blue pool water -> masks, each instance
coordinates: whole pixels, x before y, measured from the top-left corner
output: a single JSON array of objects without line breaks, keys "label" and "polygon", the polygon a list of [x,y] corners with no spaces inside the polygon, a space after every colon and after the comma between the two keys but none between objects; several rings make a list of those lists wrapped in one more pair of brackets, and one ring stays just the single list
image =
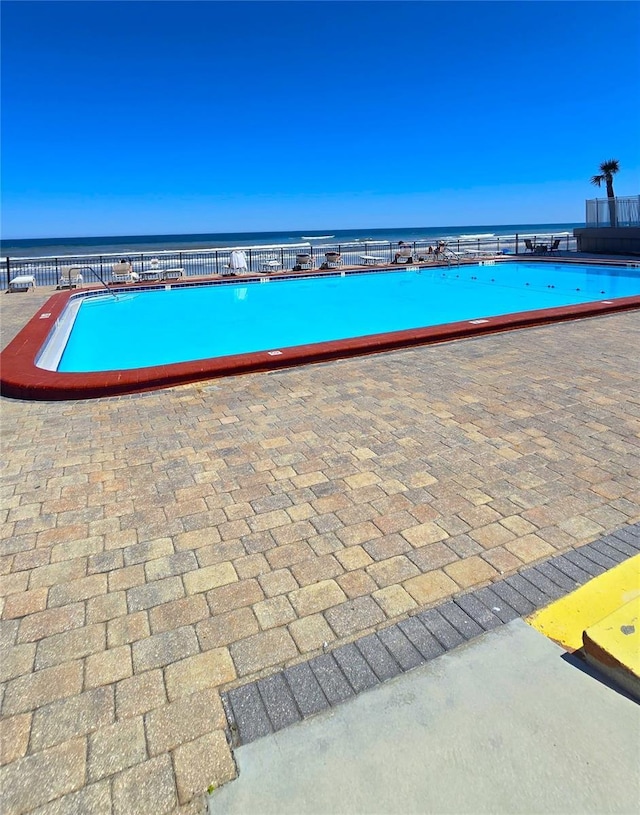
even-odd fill
[{"label": "blue pool water", "polygon": [[511,262],[486,265],[341,275],[281,280],[263,278],[259,281],[128,292],[85,299],[80,307],[56,370],[64,372],[122,370],[303,345],[560,306],[640,295],[640,269],[568,264]]}]

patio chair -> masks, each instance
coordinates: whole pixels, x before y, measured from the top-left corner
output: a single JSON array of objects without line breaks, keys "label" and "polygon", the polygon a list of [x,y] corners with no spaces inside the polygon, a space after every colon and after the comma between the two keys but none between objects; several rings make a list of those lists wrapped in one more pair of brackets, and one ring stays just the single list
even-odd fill
[{"label": "patio chair", "polygon": [[68,266],[63,266],[61,270],[60,280],[58,286],[60,288],[71,288],[83,285],[83,277],[80,267]]},{"label": "patio chair", "polygon": [[532,239],[524,239],[525,247],[525,249],[531,253],[535,253],[535,247],[533,243]]},{"label": "patio chair", "polygon": [[558,239],[554,239],[553,243],[549,246],[548,252],[551,253],[558,251],[560,246],[561,238],[556,238]]},{"label": "patio chair", "polygon": [[325,253],[325,264],[326,268],[331,268],[339,266],[343,264],[343,259],[340,253],[334,251],[330,251]]},{"label": "patio chair", "polygon": [[424,262],[433,261],[433,246],[429,245],[427,249],[423,249],[422,251],[417,253],[417,262]]},{"label": "patio chair", "polygon": [[435,261],[439,260],[444,257],[446,252],[452,250],[448,250],[447,243],[444,241],[440,241],[435,247],[433,251],[433,260]]},{"label": "patio chair", "polygon": [[304,268],[313,269],[313,258],[311,254],[307,253],[296,254],[296,269],[300,269]]},{"label": "patio chair", "polygon": [[394,255],[393,264],[404,263],[409,263],[413,262],[413,251],[410,246],[405,244],[401,241],[398,246],[398,249]]},{"label": "patio chair", "polygon": [[267,257],[262,262],[262,271],[266,273],[271,273],[280,270],[282,266],[281,260],[275,257]]},{"label": "patio chair", "polygon": [[151,280],[158,280],[162,279],[162,271],[160,262],[158,258],[152,258],[149,262],[149,267],[146,269],[141,269],[139,277],[144,281]]},{"label": "patio chair", "polygon": [[112,265],[112,281],[115,283],[137,282],[139,279],[139,275],[133,271],[131,262],[127,261],[121,261]]}]

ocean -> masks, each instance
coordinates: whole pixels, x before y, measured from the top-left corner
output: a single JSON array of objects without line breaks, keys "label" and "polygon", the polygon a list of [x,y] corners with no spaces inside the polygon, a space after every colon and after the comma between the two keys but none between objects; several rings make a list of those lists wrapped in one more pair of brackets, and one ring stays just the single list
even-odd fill
[{"label": "ocean", "polygon": [[408,242],[427,241],[435,243],[439,240],[488,241],[492,238],[519,234],[520,238],[550,233],[559,237],[567,234],[572,235],[574,228],[584,226],[583,222],[551,224],[517,224],[390,228],[293,230],[266,232],[244,232],[172,235],[112,236],[24,239],[6,240],[0,241],[0,255],[4,258],[34,258],[91,255],[120,255],[125,256],[173,251],[224,248],[275,247],[305,244],[315,246],[373,242],[396,243],[401,240]]}]

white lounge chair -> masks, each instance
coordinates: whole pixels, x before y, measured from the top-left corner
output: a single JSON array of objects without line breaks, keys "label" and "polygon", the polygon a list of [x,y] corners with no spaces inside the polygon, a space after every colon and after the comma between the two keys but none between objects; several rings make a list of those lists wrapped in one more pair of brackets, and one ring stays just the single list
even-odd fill
[{"label": "white lounge chair", "polygon": [[387,262],[385,258],[380,256],[366,255],[360,255],[360,260],[362,261],[363,265],[368,266],[384,264]]},{"label": "white lounge chair", "polygon": [[59,284],[59,288],[71,288],[83,285],[83,275],[80,267],[68,266],[62,266]]},{"label": "white lounge chair", "polygon": [[165,280],[178,280],[184,276],[184,268],[177,268],[169,268],[162,271],[162,278]]},{"label": "white lounge chair", "polygon": [[113,264],[112,269],[112,278],[113,282],[118,283],[137,282],[139,279],[139,275],[133,271],[131,262],[125,261],[121,261],[121,262]]},{"label": "white lounge chair", "polygon": [[29,289],[34,290],[36,284],[34,275],[24,274],[26,275],[19,275],[12,279],[10,281],[9,285],[10,291],[28,291]]}]

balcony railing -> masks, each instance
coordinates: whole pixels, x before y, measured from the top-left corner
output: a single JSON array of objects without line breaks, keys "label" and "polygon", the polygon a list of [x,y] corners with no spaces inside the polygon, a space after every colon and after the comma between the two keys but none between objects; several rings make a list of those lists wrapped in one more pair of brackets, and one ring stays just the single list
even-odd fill
[{"label": "balcony railing", "polygon": [[[326,252],[339,252],[345,266],[364,266],[372,262],[382,266],[392,262],[399,244],[386,241],[365,241],[345,243],[324,243],[316,246],[309,243],[272,246],[240,246],[201,250],[147,252],[132,254],[126,258],[132,265],[134,271],[138,273],[150,268],[151,259],[158,259],[160,268],[182,268],[186,277],[206,277],[224,273],[229,268],[231,252],[235,249],[244,250],[247,259],[249,272],[286,271],[296,267],[296,256],[301,253],[309,253],[313,260],[313,267],[318,268],[324,263]],[[80,267],[85,284],[97,284],[101,281],[112,283],[112,266],[123,258],[121,253],[111,255],[79,255],[59,257],[25,258],[2,258],[2,265],[7,289],[11,278],[21,275],[33,275],[37,285],[57,286],[61,280],[63,267]],[[526,238],[534,245],[540,244],[553,245],[555,239],[560,239],[559,251],[576,251],[576,239],[567,233],[527,233],[471,239],[455,239],[447,242],[448,250],[459,255],[479,258],[489,255],[526,253]],[[437,239],[410,242],[414,258],[429,257],[428,248],[437,244]]]},{"label": "balcony railing", "polygon": [[634,196],[586,200],[586,215],[585,219],[586,227],[594,228],[607,227],[640,227],[640,195]]}]

